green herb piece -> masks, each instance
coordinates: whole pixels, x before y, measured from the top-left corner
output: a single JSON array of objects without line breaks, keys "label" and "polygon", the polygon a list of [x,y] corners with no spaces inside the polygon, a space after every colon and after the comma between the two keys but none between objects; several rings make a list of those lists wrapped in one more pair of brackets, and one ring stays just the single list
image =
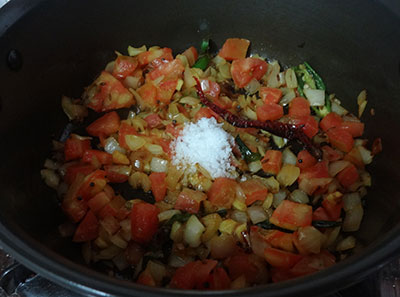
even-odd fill
[{"label": "green herb piece", "polygon": [[165,225],[170,226],[176,221],[182,223],[186,222],[191,216],[193,214],[187,213],[184,213],[180,214],[176,214],[171,217],[166,223]]},{"label": "green herb piece", "polygon": [[268,221],[270,220],[266,220],[264,221],[256,224],[256,225],[264,229],[271,230],[278,230],[287,233],[293,233],[294,231],[282,228],[273,224]]},{"label": "green herb piece", "polygon": [[203,39],[202,43],[201,44],[200,54],[197,60],[193,66],[193,68],[198,68],[204,70],[208,67],[209,64],[211,59],[209,53],[208,54],[209,48],[209,39]]},{"label": "green herb piece", "polygon": [[315,83],[317,89],[326,90],[326,87],[320,75],[311,67],[309,63],[305,62],[304,63],[305,67],[307,71],[312,77],[314,79]]},{"label": "green herb piece", "polygon": [[331,221],[319,220],[315,220],[317,221],[312,221],[312,225],[317,228],[331,228],[341,226],[342,223],[341,222]]},{"label": "green herb piece", "polygon": [[251,151],[241,139],[239,135],[237,135],[235,139],[235,141],[237,144],[244,160],[247,162],[245,163],[249,163],[260,160],[261,159],[261,155],[257,152],[255,153]]}]

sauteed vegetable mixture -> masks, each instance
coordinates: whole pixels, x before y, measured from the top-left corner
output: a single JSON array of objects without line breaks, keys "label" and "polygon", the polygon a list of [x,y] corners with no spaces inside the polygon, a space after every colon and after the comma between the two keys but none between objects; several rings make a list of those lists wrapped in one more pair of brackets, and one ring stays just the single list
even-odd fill
[{"label": "sauteed vegetable mixture", "polygon": [[[228,38],[216,55],[210,55],[208,40],[204,40],[199,51],[194,46],[174,57],[171,49],[155,46],[129,47],[127,56],[117,53],[117,58],[110,62],[79,99],[62,98],[62,107],[70,120],[77,128],[62,141],[53,141],[54,152],[46,161],[41,173],[47,185],[57,190],[63,209],[69,220],[59,227],[60,233],[81,244],[83,257],[87,263],[144,285],[188,289],[234,289],[272,282],[277,282],[317,272],[348,256],[356,246],[356,238],[350,233],[358,230],[363,216],[363,201],[372,178],[365,168],[382,148],[380,139],[375,140],[370,151],[363,137],[364,124],[359,120],[367,104],[365,91],[360,92],[358,117],[348,112],[333,94],[328,94],[324,80],[307,61],[295,67],[282,69],[277,61],[267,61],[256,54],[246,57],[250,43],[247,39]],[[133,190],[121,194],[123,187]]]}]

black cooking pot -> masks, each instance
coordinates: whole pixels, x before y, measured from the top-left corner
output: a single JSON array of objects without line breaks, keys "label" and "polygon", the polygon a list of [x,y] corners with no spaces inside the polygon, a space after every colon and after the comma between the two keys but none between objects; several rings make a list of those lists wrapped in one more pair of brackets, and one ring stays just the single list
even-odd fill
[{"label": "black cooking pot", "polygon": [[[143,295],[149,296],[162,295],[166,296],[212,294],[208,292],[192,292],[150,288],[111,278],[84,266],[81,259],[79,246],[58,237],[57,226],[65,220],[54,193],[42,183],[39,172],[47,155],[52,137],[58,137],[67,121],[60,108],[60,98],[62,94],[79,97],[84,86],[88,85],[112,57],[115,49],[124,52],[128,45],[158,45],[171,47],[178,53],[209,35],[219,47],[227,37],[243,37],[252,41],[251,50],[272,59],[279,59],[283,65],[296,65],[306,60],[316,67],[326,82],[330,91],[334,91],[346,107],[355,112],[357,94],[365,87],[368,91],[368,106],[363,119],[367,123],[366,137],[382,137],[384,150],[370,167],[374,183],[368,195],[365,219],[357,236],[362,247],[357,254],[334,266],[314,275],[286,282],[237,291],[218,292],[224,294],[255,296],[315,296],[324,294],[356,282],[400,253],[400,189],[400,160],[398,132],[400,128],[400,20],[386,8],[375,2],[363,0],[344,1],[278,1],[208,1],[129,1],[13,0],[0,11],[0,117],[1,149],[0,210],[0,244],[25,265],[54,281],[73,290],[101,296],[109,294],[122,296]],[[375,117],[370,114],[370,108],[375,108]]]}]

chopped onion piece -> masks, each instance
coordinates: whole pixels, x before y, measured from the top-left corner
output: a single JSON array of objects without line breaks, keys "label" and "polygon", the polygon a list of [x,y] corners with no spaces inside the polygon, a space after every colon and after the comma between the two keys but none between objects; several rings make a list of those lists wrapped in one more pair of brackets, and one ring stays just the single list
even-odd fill
[{"label": "chopped onion piece", "polygon": [[307,227],[302,227],[298,229],[298,239],[301,246],[308,251],[312,253],[317,254],[320,252],[321,246],[325,238],[323,234],[313,226],[305,226]]},{"label": "chopped onion piece", "polygon": [[337,251],[343,251],[348,250],[354,248],[356,244],[356,240],[354,236],[348,236],[340,242],[338,244],[336,248]]},{"label": "chopped onion piece", "polygon": [[244,87],[248,94],[251,95],[252,95],[259,91],[261,85],[260,84],[257,79],[253,79]]},{"label": "chopped onion piece", "polygon": [[358,108],[358,117],[360,118],[362,115],[366,107],[367,103],[367,94],[366,90],[362,90],[358,96],[357,99],[357,103],[359,107]]},{"label": "chopped onion piece", "polygon": [[201,243],[201,236],[202,234],[205,230],[205,228],[199,220],[195,215],[192,215],[187,222],[185,227],[184,234],[184,241],[191,247],[198,247]]},{"label": "chopped onion piece", "polygon": [[332,112],[334,112],[341,116],[345,115],[349,112],[339,104],[337,102],[333,101],[331,105]]},{"label": "chopped onion piece", "polygon": [[248,164],[248,169],[249,167],[250,172],[255,173],[262,169],[262,165],[260,160],[256,161],[254,161]]},{"label": "chopped onion piece", "polygon": [[240,223],[246,223],[248,219],[246,212],[237,210],[234,210],[231,215],[231,218],[236,221]]},{"label": "chopped onion piece", "polygon": [[145,139],[139,136],[133,135],[126,135],[125,137],[126,143],[130,150],[134,151],[137,150],[145,145],[146,141]]},{"label": "chopped onion piece", "polygon": [[128,76],[124,79],[123,83],[125,87],[129,88],[136,89],[140,86],[140,82],[141,78],[139,77]]},{"label": "chopped onion piece", "polygon": [[268,219],[268,215],[267,214],[261,206],[252,206],[247,209],[247,212],[253,224],[255,224],[259,223]]},{"label": "chopped onion piece", "polygon": [[278,191],[280,192],[274,194],[273,201],[273,207],[277,208],[280,204],[286,197],[287,195],[286,191],[282,190]]},{"label": "chopped onion piece", "polygon": [[324,90],[314,89],[306,89],[305,87],[304,91],[305,95],[310,103],[310,106],[323,106],[325,103],[325,92]]},{"label": "chopped onion piece", "polygon": [[344,160],[338,160],[340,161],[335,161],[330,163],[329,165],[329,169],[328,169],[330,176],[334,177],[337,174],[351,164],[349,163],[351,162]]},{"label": "chopped onion piece", "polygon": [[169,220],[171,218],[175,215],[181,213],[181,211],[173,209],[169,210],[167,210],[159,213],[158,216],[158,218],[160,222]]},{"label": "chopped onion piece", "polygon": [[88,115],[88,111],[86,107],[86,106],[73,103],[71,98],[64,96],[63,95],[61,103],[64,113],[68,116],[69,120],[82,120]]},{"label": "chopped onion piece", "polygon": [[290,68],[286,70],[285,76],[286,84],[288,88],[292,88],[293,89],[298,87],[298,84],[296,75],[293,69],[291,68]]},{"label": "chopped onion piece", "polygon": [[141,46],[143,47],[135,48],[131,46],[128,46],[128,53],[130,57],[131,55],[131,57],[139,55],[139,54],[147,51],[147,47],[145,45]]},{"label": "chopped onion piece", "polygon": [[358,204],[351,209],[347,211],[344,220],[342,227],[343,231],[346,232],[354,232],[359,230],[363,216],[364,212],[363,208],[361,204]]},{"label": "chopped onion piece", "polygon": [[127,151],[123,148],[121,148],[117,140],[113,137],[108,137],[105,141],[104,149],[107,153],[112,154],[113,154],[114,151],[118,151],[125,154],[126,152]]},{"label": "chopped onion piece", "polygon": [[295,202],[300,203],[306,204],[309,203],[309,199],[308,195],[304,192],[298,189],[296,189],[290,194],[289,198],[290,200]]},{"label": "chopped onion piece", "polygon": [[281,185],[286,187],[291,185],[296,181],[300,174],[300,169],[297,167],[291,164],[285,164],[278,173],[277,178],[278,181]]},{"label": "chopped onion piece", "polygon": [[167,172],[168,165],[168,161],[160,158],[154,157],[153,157],[150,164],[151,171],[156,172]]},{"label": "chopped onion piece", "polygon": [[358,146],[357,149],[358,149],[364,164],[370,164],[372,162],[373,158],[371,151],[370,151],[363,146]]},{"label": "chopped onion piece", "polygon": [[154,155],[162,155],[164,153],[163,148],[159,145],[147,143],[146,142],[145,147],[148,151]]},{"label": "chopped onion piece", "polygon": [[297,161],[297,157],[296,156],[289,148],[285,148],[282,154],[282,163],[285,164],[289,164],[296,165]]},{"label": "chopped onion piece", "polygon": [[343,197],[343,203],[344,203],[343,207],[345,211],[348,211],[354,208],[359,205],[361,205],[361,198],[359,193],[357,192],[353,193],[345,194]]},{"label": "chopped onion piece", "polygon": [[60,182],[60,178],[59,177],[54,170],[48,169],[42,169],[40,172],[42,177],[47,185],[52,188],[56,190]]},{"label": "chopped onion piece", "polygon": [[288,104],[296,97],[296,93],[295,93],[294,89],[290,89],[286,91],[287,92],[283,94],[283,96],[280,101],[279,104],[283,105],[287,105]]},{"label": "chopped onion piece", "polygon": [[191,106],[194,106],[200,103],[200,100],[196,98],[189,96],[185,96],[187,97],[182,97],[179,101],[179,103],[183,104],[187,104]]}]

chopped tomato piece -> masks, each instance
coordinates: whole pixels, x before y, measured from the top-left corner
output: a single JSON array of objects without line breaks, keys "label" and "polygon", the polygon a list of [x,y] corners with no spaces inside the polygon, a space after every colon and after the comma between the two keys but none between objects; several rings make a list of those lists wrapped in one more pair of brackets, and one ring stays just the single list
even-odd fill
[{"label": "chopped tomato piece", "polygon": [[99,137],[102,136],[108,136],[118,131],[120,124],[120,118],[118,114],[114,111],[107,113],[90,124],[86,129],[87,131],[90,135]]},{"label": "chopped tomato piece", "polygon": [[149,286],[155,287],[156,286],[156,282],[152,275],[150,271],[151,270],[147,268],[142,272],[141,272],[138,278],[137,283],[140,284],[144,285]]},{"label": "chopped tomato piece", "polygon": [[296,97],[290,102],[289,107],[289,116],[293,118],[309,116],[310,114],[310,104],[308,100],[302,97]]},{"label": "chopped tomato piece", "polygon": [[299,179],[299,189],[301,190],[309,195],[318,194],[322,194],[326,192],[330,183],[332,182],[333,178],[305,178],[303,179]]},{"label": "chopped tomato piece", "polygon": [[288,233],[277,230],[268,230],[264,236],[267,243],[268,242],[272,247],[281,249],[289,252],[293,252],[294,251],[293,240],[293,233]]},{"label": "chopped tomato piece", "polygon": [[337,178],[342,186],[346,188],[350,187],[353,184],[358,180],[359,176],[358,172],[356,168],[353,164],[351,164],[340,172],[339,173],[337,176]]},{"label": "chopped tomato piece", "polygon": [[108,234],[112,235],[118,232],[118,231],[121,227],[118,220],[113,216],[111,215],[106,215],[101,219],[100,224],[105,230]]},{"label": "chopped tomato piece", "polygon": [[99,229],[98,230],[99,225],[98,221],[96,217],[93,212],[89,210],[86,215],[85,217],[79,225],[75,232],[73,239],[74,242],[83,242],[93,240],[97,238],[98,237]]},{"label": "chopped tomato piece", "polygon": [[206,96],[211,98],[212,99],[216,99],[219,97],[220,91],[220,87],[218,83],[205,79],[201,79],[200,82],[202,90]]},{"label": "chopped tomato piece", "polygon": [[310,226],[312,221],[312,207],[308,205],[294,202],[287,200],[283,200],[281,204],[274,210],[270,219],[271,223],[277,226],[291,230],[295,230],[299,227]]},{"label": "chopped tomato piece", "polygon": [[231,282],[231,281],[225,269],[221,267],[216,267],[211,275],[209,281],[211,291],[212,290],[225,290],[230,288]]},{"label": "chopped tomato piece", "polygon": [[280,119],[283,115],[283,108],[281,105],[274,103],[267,103],[265,104],[257,107],[256,112],[258,120],[263,121],[272,121]]},{"label": "chopped tomato piece", "polygon": [[65,161],[69,161],[81,158],[86,150],[90,149],[90,140],[88,139],[83,139],[78,136],[74,134],[70,134],[72,135],[65,141],[64,148],[64,157]]},{"label": "chopped tomato piece", "polygon": [[365,166],[359,149],[357,148],[359,147],[353,147],[350,152],[349,152],[345,155],[343,159],[351,162],[359,168],[362,168],[362,170]]},{"label": "chopped tomato piece", "polygon": [[144,66],[156,59],[163,59],[168,61],[172,61],[173,60],[172,51],[170,48],[162,48],[158,49],[154,49],[141,53],[138,55],[138,59],[140,66]]},{"label": "chopped tomato piece", "polygon": [[344,121],[340,126],[342,129],[348,132],[354,137],[360,137],[363,135],[364,129],[364,123],[351,121]]},{"label": "chopped tomato piece", "polygon": [[107,183],[105,178],[106,174],[106,172],[102,170],[96,170],[85,177],[81,186],[78,191],[77,195],[79,198],[79,196],[86,201],[88,200],[101,191],[102,191],[106,184]]},{"label": "chopped tomato piece", "polygon": [[236,188],[237,184],[235,180],[227,178],[221,177],[220,178],[216,178],[212,185],[207,194],[210,202],[214,205],[220,207],[231,208],[233,202],[234,202],[236,194]]},{"label": "chopped tomato piece", "polygon": [[191,67],[194,65],[198,58],[198,53],[196,48],[192,46],[191,47],[184,51],[182,54],[183,55],[187,58],[190,68]]},{"label": "chopped tomato piece", "polygon": [[302,116],[300,117],[295,117],[290,120],[290,123],[296,125],[304,125],[303,130],[306,135],[310,138],[314,137],[318,132],[318,123],[313,116]]},{"label": "chopped tomato piece", "polygon": [[132,240],[133,240],[139,243],[148,243],[153,237],[157,231],[159,222],[158,215],[159,211],[157,207],[151,204],[145,202],[141,202],[133,205],[131,213],[131,226]]},{"label": "chopped tomato piece", "polygon": [[147,122],[149,128],[155,128],[161,125],[162,123],[162,119],[160,118],[158,114],[151,114],[147,116],[143,119]]},{"label": "chopped tomato piece", "polygon": [[282,152],[275,150],[268,150],[265,155],[263,159],[261,160],[263,171],[276,175],[278,174],[281,168],[282,158]]},{"label": "chopped tomato piece", "polygon": [[241,187],[246,196],[246,205],[250,205],[256,201],[263,201],[266,199],[268,192],[268,188],[263,184],[259,181],[255,179],[250,179],[240,183],[240,187]]},{"label": "chopped tomato piece", "polygon": [[336,128],[331,128],[327,133],[328,138],[330,143],[335,147],[344,152],[350,152],[353,146],[354,142],[352,135],[348,132],[344,130],[339,127],[334,127]]},{"label": "chopped tomato piece", "polygon": [[135,128],[128,124],[124,122],[122,122],[118,134],[118,141],[121,147],[127,149],[129,149],[129,147],[127,146],[125,137],[128,135],[138,135],[138,133]]},{"label": "chopped tomato piece", "polygon": [[194,116],[194,120],[197,121],[201,118],[209,118],[214,117],[217,121],[219,117],[219,115],[218,115],[208,107],[203,107],[199,109]]},{"label": "chopped tomato piece", "polygon": [[339,192],[335,192],[330,194],[329,194],[324,198],[322,202],[322,206],[325,210],[328,215],[329,215],[330,219],[331,220],[335,221],[339,219],[341,214],[341,212],[343,205],[342,194]]},{"label": "chopped tomato piece", "polygon": [[303,150],[298,153],[296,165],[298,167],[302,170],[313,166],[317,163],[317,161],[307,150]]},{"label": "chopped tomato piece", "polygon": [[318,221],[320,220],[325,221],[329,221],[330,219],[330,218],[328,214],[323,207],[319,207],[313,212],[313,216],[312,220],[314,221]]},{"label": "chopped tomato piece", "polygon": [[232,100],[228,99],[230,98],[226,96],[221,96],[217,98],[215,98],[213,99],[213,103],[220,107],[220,108],[225,109],[229,109],[231,108],[233,103]]},{"label": "chopped tomato piece", "polygon": [[320,128],[325,132],[326,132],[330,129],[336,127],[340,127],[343,121],[341,117],[336,113],[335,112],[331,112],[323,118],[320,122]]},{"label": "chopped tomato piece", "polygon": [[156,103],[161,102],[159,103],[169,104],[173,95],[176,90],[177,84],[178,84],[178,80],[174,79],[176,80],[168,80],[160,83],[157,89],[156,102]]},{"label": "chopped tomato piece", "polygon": [[175,138],[177,138],[180,134],[183,128],[183,126],[181,125],[175,125],[171,123],[172,124],[167,125],[166,128],[165,132],[169,133],[171,135]]},{"label": "chopped tomato piece", "polygon": [[320,253],[313,255],[309,255],[305,256],[299,261],[290,269],[290,273],[295,277],[307,275],[317,272],[331,266],[336,262],[334,256],[325,250]]},{"label": "chopped tomato piece", "polygon": [[242,59],[246,57],[246,55],[248,48],[250,44],[250,41],[246,39],[234,38],[228,38],[225,42],[222,48],[218,54],[220,56],[225,59],[225,60],[230,61],[238,59]]},{"label": "chopped tomato piece", "polygon": [[282,92],[280,89],[276,88],[265,87],[261,87],[259,91],[259,94],[264,103],[273,103],[278,104],[282,96]]},{"label": "chopped tomato piece", "polygon": [[231,257],[224,261],[224,263],[228,270],[231,279],[235,279],[243,275],[244,275],[247,281],[252,284],[257,282],[259,271],[258,267],[251,260],[251,255],[242,252],[236,255],[231,256]]},{"label": "chopped tomato piece", "polygon": [[201,201],[203,201],[207,199],[207,195],[201,192],[188,189],[189,188],[184,188],[179,195],[176,201],[174,208],[176,209],[185,211],[191,213],[198,213],[200,206]]},{"label": "chopped tomato piece", "polygon": [[299,185],[299,189],[300,189],[310,195],[319,189],[324,189],[332,180],[329,174],[327,162],[323,160],[322,162],[318,162],[314,165],[310,167],[303,169],[298,179]]},{"label": "chopped tomato piece", "polygon": [[263,60],[256,58],[243,58],[232,61],[231,70],[232,77],[237,87],[242,88],[246,86],[252,79],[260,80],[264,75],[267,71],[268,63]]},{"label": "chopped tomato piece", "polygon": [[151,182],[151,189],[156,201],[162,201],[164,198],[166,194],[167,187],[166,182],[166,173],[164,172],[152,172],[149,176],[149,178]]},{"label": "chopped tomato piece", "polygon": [[106,165],[104,167],[108,181],[112,183],[122,183],[127,181],[129,177],[131,170],[131,166],[121,165]]},{"label": "chopped tomato piece", "polygon": [[87,106],[97,112],[105,111],[122,108],[128,108],[132,106],[135,102],[133,95],[129,90],[125,88],[121,82],[109,73],[104,70],[99,77],[95,81],[88,89],[85,95],[86,96],[85,101],[87,102]]},{"label": "chopped tomato piece", "polygon": [[140,96],[140,98],[138,98],[138,103],[141,108],[151,108],[157,106],[157,98],[156,100],[157,94],[157,90],[156,86],[152,83],[151,82],[147,82],[139,88],[138,87],[137,91]]},{"label": "chopped tomato piece", "polygon": [[88,175],[96,169],[93,165],[89,164],[85,164],[77,163],[79,164],[74,164],[67,167],[66,172],[66,176],[65,174],[64,181],[68,184],[72,184],[78,174],[81,174],[85,176]]},{"label": "chopped tomato piece", "polygon": [[326,145],[321,148],[323,152],[323,160],[327,160],[327,161],[331,162],[339,160],[344,156],[338,152],[328,145]]},{"label": "chopped tomato piece", "polygon": [[190,262],[183,266],[177,269],[169,285],[173,288],[188,289],[192,289],[197,288],[199,289],[204,288],[205,283],[207,282],[210,277],[211,272],[216,266],[218,262],[214,260],[205,260],[204,262],[200,261]]},{"label": "chopped tomato piece", "polygon": [[72,221],[76,223],[80,221],[85,215],[88,207],[85,201],[75,196],[67,198],[66,199],[65,197],[62,203],[62,209],[64,212]]},{"label": "chopped tomato piece", "polygon": [[290,268],[292,267],[302,259],[302,256],[300,255],[285,251],[280,250],[275,248],[266,248],[264,252],[264,256],[266,260],[271,266],[281,268]]},{"label": "chopped tomato piece", "polygon": [[313,166],[303,169],[299,177],[299,180],[303,179],[320,178],[328,178],[330,177],[328,169],[328,163],[324,161],[323,161],[315,163]]},{"label": "chopped tomato piece", "polygon": [[[82,158],[82,161],[87,163],[98,162],[101,164],[112,164],[113,162],[112,155],[107,153],[103,151],[95,150],[91,150],[91,149],[85,151]],[[95,158],[95,162],[94,160]]]},{"label": "chopped tomato piece", "polygon": [[291,274],[289,269],[281,268],[277,268],[273,267],[271,270],[271,278],[272,282],[276,283],[288,280],[293,278],[292,274]]},{"label": "chopped tomato piece", "polygon": [[147,74],[147,77],[152,80],[154,80],[162,76],[163,76],[163,81],[170,80],[175,80],[181,78],[184,70],[185,70],[183,65],[180,59],[175,59],[172,61],[165,61],[160,63],[157,68]]},{"label": "chopped tomato piece", "polygon": [[128,56],[119,55],[115,61],[114,69],[113,70],[112,75],[116,77],[117,78],[121,79],[125,78],[133,73],[136,69],[138,65],[138,61],[137,58]]},{"label": "chopped tomato piece", "polygon": [[96,214],[106,205],[110,202],[110,199],[108,195],[103,191],[102,191],[98,193],[92,198],[87,202],[87,204],[92,211]]}]

